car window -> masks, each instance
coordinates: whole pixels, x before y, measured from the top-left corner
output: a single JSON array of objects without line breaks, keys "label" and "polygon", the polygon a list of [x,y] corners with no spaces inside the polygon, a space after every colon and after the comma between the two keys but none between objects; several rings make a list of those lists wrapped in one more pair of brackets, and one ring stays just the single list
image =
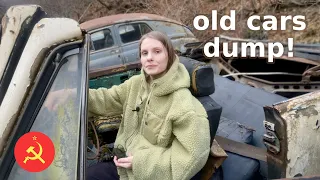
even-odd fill
[{"label": "car window", "polygon": [[142,23],[144,24],[139,24],[140,26],[141,34],[143,35],[153,30],[148,26],[149,25]]},{"label": "car window", "polygon": [[189,37],[194,37],[194,35],[190,29],[186,27],[184,27],[185,30]]},{"label": "car window", "polygon": [[122,43],[127,43],[135,41],[138,41],[141,37],[143,35],[153,30],[146,24],[144,23],[136,23],[134,24],[128,24],[119,26],[119,33]]},{"label": "car window", "polygon": [[114,45],[114,40],[112,36],[111,30],[109,29],[103,29],[103,30],[95,32],[91,34],[91,42],[92,40],[91,50],[98,50],[111,47]]},{"label": "car window", "polygon": [[170,38],[175,37],[186,36],[190,37],[194,37],[194,36],[190,30],[189,30],[185,27],[181,25],[169,22],[159,21],[154,21],[154,25],[157,27],[162,27],[158,30],[164,33],[170,37]]},{"label": "car window", "polygon": [[54,144],[55,150],[55,157],[51,165],[44,171],[37,173],[30,173],[20,168],[16,161],[10,173],[9,179],[14,180],[23,180],[27,179],[42,180],[50,179],[54,180],[63,179],[76,179],[77,177],[78,156],[79,144],[80,108],[81,100],[80,96],[81,88],[84,87],[81,81],[83,75],[81,72],[82,57],[80,59],[78,54],[67,57],[68,61],[64,64],[63,64],[56,77],[50,89],[44,104],[49,100],[50,94],[58,90],[77,89],[78,91],[75,96],[69,97],[65,103],[61,103],[57,105],[55,110],[48,110],[43,104],[30,130],[31,131],[37,131],[48,135]]}]

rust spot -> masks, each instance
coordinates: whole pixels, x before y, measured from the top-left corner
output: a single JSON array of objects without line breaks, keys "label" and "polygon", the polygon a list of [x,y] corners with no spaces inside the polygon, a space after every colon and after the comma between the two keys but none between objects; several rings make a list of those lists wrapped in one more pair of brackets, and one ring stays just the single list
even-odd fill
[{"label": "rust spot", "polygon": [[43,48],[39,53],[31,67],[29,74],[30,74],[29,77],[31,81],[33,81],[35,77],[36,77],[41,66],[43,62],[43,60],[46,55],[48,51],[48,48]]},{"label": "rust spot", "polygon": [[2,33],[4,33],[6,31],[7,25],[9,21],[9,19],[7,15],[6,16],[2,18],[1,24],[3,28],[2,29]]},{"label": "rust spot", "polygon": [[110,72],[118,72],[126,70],[126,66],[121,67],[116,69],[114,69]]},{"label": "rust spot", "polygon": [[40,24],[36,27],[39,28],[43,28],[45,25],[44,24]]}]

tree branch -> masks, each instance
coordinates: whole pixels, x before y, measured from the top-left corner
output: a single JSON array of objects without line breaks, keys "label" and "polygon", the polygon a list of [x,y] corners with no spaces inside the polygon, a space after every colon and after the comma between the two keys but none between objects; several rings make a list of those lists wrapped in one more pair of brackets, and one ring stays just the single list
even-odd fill
[{"label": "tree branch", "polygon": [[108,5],[106,4],[101,0],[97,0],[97,1],[108,9]]}]

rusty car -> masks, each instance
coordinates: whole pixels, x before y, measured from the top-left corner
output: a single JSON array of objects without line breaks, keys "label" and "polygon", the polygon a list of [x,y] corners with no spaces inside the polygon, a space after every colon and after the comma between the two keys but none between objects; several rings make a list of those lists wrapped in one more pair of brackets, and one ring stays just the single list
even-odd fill
[{"label": "rusty car", "polygon": [[90,55],[90,70],[111,66],[139,61],[138,50],[138,42],[142,35],[154,30],[161,31],[168,35],[177,51],[182,53],[186,52],[185,44],[198,41],[194,34],[189,30],[187,26],[179,22],[168,18],[153,14],[141,13],[129,13],[125,14],[119,14],[107,16],[87,21],[80,24],[80,27],[89,34],[91,38]]},{"label": "rusty car", "polygon": [[[246,57],[240,57],[240,46],[238,52],[239,53],[238,58],[234,57],[224,57],[221,49],[220,56],[211,58],[206,57],[203,52],[203,48],[205,43],[211,40],[211,36],[209,39],[202,42],[193,43],[185,46],[189,48],[185,56],[195,59],[213,64],[215,71],[215,73],[233,80],[253,87],[262,89],[285,97],[290,98],[307,93],[317,91],[320,89],[320,76],[319,72],[320,68],[320,44],[305,44],[293,43],[293,49],[294,57],[288,57],[288,46],[286,42],[281,42],[284,46],[285,51],[283,55],[279,57],[276,57],[274,63],[267,63],[266,55],[263,57],[251,57],[250,54],[252,50],[248,49]],[[244,42],[242,43],[253,42],[259,42],[267,46],[268,43],[272,43],[275,41],[264,40],[244,39],[231,37],[223,35],[219,35],[221,48],[223,42],[231,43]],[[258,54],[260,50],[256,50],[256,54]]]}]

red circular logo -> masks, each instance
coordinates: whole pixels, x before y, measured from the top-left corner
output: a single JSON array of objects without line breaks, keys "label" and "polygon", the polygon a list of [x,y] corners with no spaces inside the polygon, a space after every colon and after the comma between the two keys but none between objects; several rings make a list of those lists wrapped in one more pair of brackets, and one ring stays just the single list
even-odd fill
[{"label": "red circular logo", "polygon": [[44,170],[49,167],[53,160],[55,155],[55,152],[54,145],[50,138],[46,135],[40,132],[29,132],[20,137],[15,146],[14,151],[15,158],[20,167],[29,172],[39,172]]}]

